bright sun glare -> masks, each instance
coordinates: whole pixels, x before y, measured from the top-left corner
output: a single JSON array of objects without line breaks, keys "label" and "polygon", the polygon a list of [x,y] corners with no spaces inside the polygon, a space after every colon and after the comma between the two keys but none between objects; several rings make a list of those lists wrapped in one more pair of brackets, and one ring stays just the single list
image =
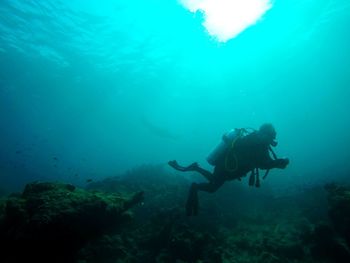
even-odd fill
[{"label": "bright sun glare", "polygon": [[214,36],[219,42],[225,42],[232,38],[233,38],[250,26],[255,24],[272,6],[271,0],[180,0],[183,5],[192,12],[200,11],[204,13],[205,20],[203,24],[210,35]]}]

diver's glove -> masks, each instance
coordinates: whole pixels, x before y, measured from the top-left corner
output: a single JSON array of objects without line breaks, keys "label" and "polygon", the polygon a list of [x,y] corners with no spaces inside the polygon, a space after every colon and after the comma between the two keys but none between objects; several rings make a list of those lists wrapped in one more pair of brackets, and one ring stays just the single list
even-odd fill
[{"label": "diver's glove", "polygon": [[276,162],[276,167],[281,169],[285,169],[286,167],[289,163],[290,162],[288,158],[280,158],[282,159],[277,159]]}]

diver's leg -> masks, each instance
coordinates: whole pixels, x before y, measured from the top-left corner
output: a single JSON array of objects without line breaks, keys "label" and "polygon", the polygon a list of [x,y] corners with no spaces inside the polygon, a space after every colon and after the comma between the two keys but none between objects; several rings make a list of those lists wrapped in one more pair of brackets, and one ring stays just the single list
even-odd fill
[{"label": "diver's leg", "polygon": [[195,215],[199,214],[198,213],[199,202],[198,199],[198,190],[207,192],[212,193],[216,191],[224,184],[225,180],[223,177],[218,177],[208,183],[192,183],[192,184],[189,191],[188,198],[186,204],[186,212],[188,216]]},{"label": "diver's leg", "polygon": [[203,191],[211,193],[217,192],[216,191],[224,184],[225,180],[220,178],[215,178],[215,179],[207,183],[203,183],[197,184],[197,190]]},{"label": "diver's leg", "polygon": [[211,181],[213,177],[213,174],[210,172],[198,166],[194,168],[194,171],[198,172],[204,176],[208,181]]},{"label": "diver's leg", "polygon": [[186,167],[182,166],[179,165],[176,160],[172,160],[174,161],[169,161],[168,164],[175,169],[179,171],[194,171],[198,172],[203,175],[206,179],[210,181],[213,175],[212,173],[200,167],[199,166],[197,162],[195,162],[190,165]]},{"label": "diver's leg", "polygon": [[224,170],[222,170],[220,166],[215,166],[215,168],[213,174],[212,174],[208,183],[201,183],[197,185],[197,189],[201,191],[203,191],[211,193],[215,192],[223,185],[226,180],[226,176],[224,172]]}]

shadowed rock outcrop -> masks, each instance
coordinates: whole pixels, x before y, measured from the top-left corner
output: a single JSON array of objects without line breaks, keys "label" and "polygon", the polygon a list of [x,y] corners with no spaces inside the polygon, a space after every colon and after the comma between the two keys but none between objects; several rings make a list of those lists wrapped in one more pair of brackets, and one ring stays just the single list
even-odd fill
[{"label": "shadowed rock outcrop", "polygon": [[131,219],[128,209],[142,200],[143,196],[142,192],[126,196],[86,191],[69,184],[51,183],[31,183],[26,186],[22,194],[16,197],[10,197],[3,202],[0,226],[0,233],[1,247],[4,248],[1,262],[22,262],[30,259],[36,262],[42,261],[51,262],[74,262],[77,251],[87,242],[104,234],[118,229],[125,222]]},{"label": "shadowed rock outcrop", "polygon": [[348,245],[350,246],[350,187],[345,187],[334,184],[329,184],[325,186],[325,187],[329,194],[328,196],[329,206],[329,216],[333,224],[335,229],[339,234],[341,236],[345,239]]}]

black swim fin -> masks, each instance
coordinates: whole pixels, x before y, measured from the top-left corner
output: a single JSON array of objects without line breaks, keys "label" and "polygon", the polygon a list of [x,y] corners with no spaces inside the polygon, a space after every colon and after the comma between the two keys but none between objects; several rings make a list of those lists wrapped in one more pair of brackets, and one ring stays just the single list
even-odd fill
[{"label": "black swim fin", "polygon": [[176,160],[171,160],[173,161],[169,161],[168,164],[175,169],[179,171],[193,171],[197,169],[198,167],[198,163],[193,163],[190,165],[186,167],[179,165]]},{"label": "black swim fin", "polygon": [[171,160],[173,161],[169,161],[168,164],[175,169],[179,171],[186,171],[186,168],[179,165],[176,160]]},{"label": "black swim fin", "polygon": [[255,182],[255,175],[253,171],[252,171],[249,178],[249,186],[254,186]]},{"label": "black swim fin", "polygon": [[197,184],[195,183],[193,183],[190,188],[187,201],[186,204],[186,212],[187,216],[197,215],[198,213],[198,208],[199,204],[197,190]]}]

